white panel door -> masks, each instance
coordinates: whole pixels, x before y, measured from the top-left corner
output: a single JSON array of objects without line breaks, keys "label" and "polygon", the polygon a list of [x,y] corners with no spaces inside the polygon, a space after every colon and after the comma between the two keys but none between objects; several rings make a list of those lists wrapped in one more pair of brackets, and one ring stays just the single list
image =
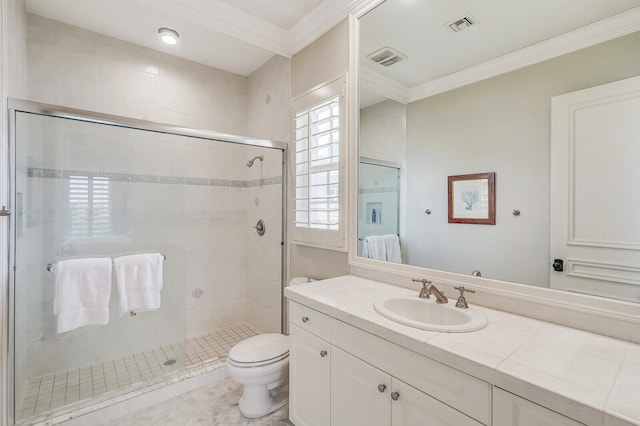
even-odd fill
[{"label": "white panel door", "polygon": [[482,424],[405,383],[392,377],[392,391],[390,395],[392,399],[391,409],[393,426],[480,426]]},{"label": "white panel door", "polygon": [[290,323],[290,376],[289,415],[292,422],[297,426],[326,426],[330,424],[330,347],[329,343],[295,326]]},{"label": "white panel door", "polygon": [[640,302],[640,169],[638,163],[640,155],[640,76],[559,96],[552,98],[551,158],[551,211],[550,246],[551,264],[557,259],[563,262],[562,271],[550,270],[550,286],[555,288]]},{"label": "white panel door", "polygon": [[498,388],[494,388],[493,422],[493,426],[547,426],[551,425],[558,426],[577,426],[582,424],[569,418],[517,396],[509,393]]},{"label": "white panel door", "polygon": [[335,347],[332,347],[331,374],[331,426],[351,426],[356,425],[379,426],[388,426],[391,422],[391,377],[387,374],[367,363]]}]

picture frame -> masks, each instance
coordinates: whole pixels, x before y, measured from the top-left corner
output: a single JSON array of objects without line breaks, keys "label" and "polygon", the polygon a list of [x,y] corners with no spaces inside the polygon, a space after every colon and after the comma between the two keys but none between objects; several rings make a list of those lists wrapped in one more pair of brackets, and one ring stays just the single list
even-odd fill
[{"label": "picture frame", "polygon": [[495,172],[490,172],[486,173],[468,174],[462,175],[448,176],[448,223],[480,224],[495,225]]}]

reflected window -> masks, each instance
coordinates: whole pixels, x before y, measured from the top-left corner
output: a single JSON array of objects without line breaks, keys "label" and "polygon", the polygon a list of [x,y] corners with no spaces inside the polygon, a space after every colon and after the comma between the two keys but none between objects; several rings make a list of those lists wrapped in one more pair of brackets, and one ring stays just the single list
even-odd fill
[{"label": "reflected window", "polygon": [[94,237],[111,235],[111,213],[110,190],[110,181],[108,177],[79,176],[70,176],[69,181],[69,208],[70,220],[69,237]]}]

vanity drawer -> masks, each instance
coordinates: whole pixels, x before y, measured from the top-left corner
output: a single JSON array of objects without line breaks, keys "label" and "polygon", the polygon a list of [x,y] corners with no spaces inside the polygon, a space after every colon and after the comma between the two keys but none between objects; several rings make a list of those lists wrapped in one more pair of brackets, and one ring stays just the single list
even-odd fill
[{"label": "vanity drawer", "polygon": [[294,325],[325,340],[329,340],[330,321],[330,317],[322,313],[293,301],[289,300],[289,322]]}]

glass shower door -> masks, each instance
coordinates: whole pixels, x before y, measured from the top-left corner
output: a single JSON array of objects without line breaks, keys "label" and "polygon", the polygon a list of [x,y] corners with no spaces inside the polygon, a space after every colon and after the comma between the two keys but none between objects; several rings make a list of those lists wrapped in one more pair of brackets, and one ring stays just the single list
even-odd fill
[{"label": "glass shower door", "polygon": [[[184,285],[186,280],[186,256],[184,241],[186,192],[185,183],[186,146],[184,137],[35,114],[16,112],[14,188],[15,192],[14,261],[15,267],[13,288],[15,421],[51,412],[61,407],[155,379],[180,368],[187,362],[187,357],[174,342],[184,342],[186,334]],[[98,289],[108,301],[108,318],[82,320],[80,326],[61,325],[62,307],[80,294],[56,290],[56,265],[60,260],[110,258],[139,253],[158,253],[165,256],[160,304],[157,310],[120,313],[115,279]]]}]

